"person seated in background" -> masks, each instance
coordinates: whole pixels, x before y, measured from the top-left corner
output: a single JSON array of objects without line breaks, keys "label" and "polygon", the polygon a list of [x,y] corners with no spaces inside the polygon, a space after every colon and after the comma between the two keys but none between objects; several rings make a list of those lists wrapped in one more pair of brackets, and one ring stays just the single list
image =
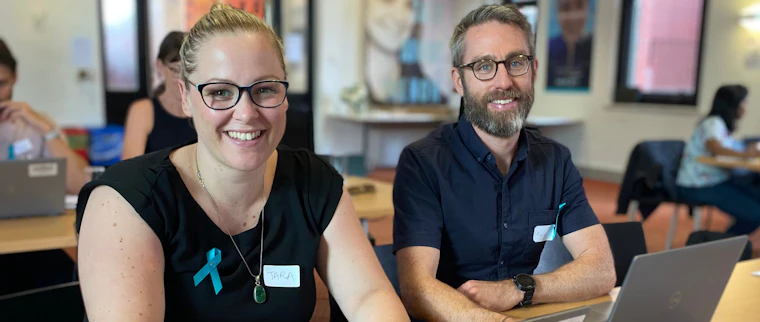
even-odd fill
[{"label": "person seated in background", "polygon": [[[583,300],[607,294],[615,286],[616,278],[610,246],[604,230],[587,201],[580,174],[573,164],[568,148],[523,127],[533,103],[538,64],[534,56],[531,27],[516,5],[489,5],[479,7],[463,18],[456,28],[450,42],[453,63],[452,78],[458,93],[464,97],[464,114],[457,123],[444,126],[403,149],[398,163],[393,193],[395,207],[393,240],[398,264],[402,299],[411,315],[425,320],[444,321],[502,321],[506,317],[498,313],[522,305]],[[551,273],[532,276],[546,241],[557,236],[575,259]]]},{"label": "person seated in background", "polygon": [[275,32],[258,17],[228,5],[216,4],[192,27],[181,48],[181,79],[170,85],[179,87],[184,113],[192,119],[199,135],[197,143],[165,149],[117,163],[81,191],[77,212],[78,254],[82,293],[90,321],[310,321],[316,301],[315,268],[350,321],[409,321],[408,315],[382,269],[360,225],[342,177],[323,160],[308,151],[278,147],[286,128],[287,82],[282,44]]},{"label": "person seated in background", "polygon": [[[28,103],[12,100],[14,86],[17,80],[17,63],[10,50],[4,41],[0,38],[0,162],[8,160],[28,160],[46,158],[65,158],[67,167],[66,172],[66,191],[72,194],[78,193],[86,180],[85,170],[87,163],[83,158],[70,149],[63,135],[52,120],[31,108]],[[73,281],[75,269],[73,261],[61,250],[49,250],[45,251],[28,252],[0,255],[0,296]],[[45,89],[40,89],[39,93],[45,93]]]},{"label": "person seated in background", "polygon": [[163,40],[160,46],[156,62],[156,68],[163,81],[154,92],[154,97],[142,99],[135,102],[130,106],[126,120],[122,156],[124,160],[169,147],[177,146],[191,142],[197,138],[196,132],[187,116],[182,111],[181,99],[178,87],[174,86],[179,78],[180,48],[185,36],[183,32],[174,31],[168,34]]},{"label": "person seated in background", "polygon": [[13,89],[17,79],[16,69],[18,64],[4,41],[0,38],[0,161],[15,159],[21,159],[25,160],[47,158],[66,158],[66,188],[68,193],[74,194],[78,193],[87,180],[85,170],[88,165],[84,159],[70,148],[62,132],[51,119],[36,111],[26,102],[12,100]]},{"label": "person seated in background", "polygon": [[736,130],[738,121],[746,112],[748,89],[740,85],[727,85],[719,88],[715,95],[712,108],[708,115],[700,121],[686,145],[676,180],[679,197],[687,201],[712,205],[734,217],[735,222],[726,232],[737,235],[750,234],[760,226],[760,186],[740,182],[732,178],[730,170],[716,167],[698,162],[696,158],[705,157],[726,156],[744,158],[760,157],[760,153],[755,145],[744,146],[731,137]]}]

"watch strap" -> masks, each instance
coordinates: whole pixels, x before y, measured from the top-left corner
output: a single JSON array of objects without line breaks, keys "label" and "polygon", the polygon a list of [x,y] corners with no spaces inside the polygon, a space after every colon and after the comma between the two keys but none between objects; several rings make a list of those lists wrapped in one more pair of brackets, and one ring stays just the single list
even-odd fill
[{"label": "watch strap", "polygon": [[535,290],[535,279],[533,285],[523,285],[518,282],[518,274],[513,280],[518,289],[524,293],[523,300],[518,304],[518,308],[526,305],[530,305],[533,303],[532,301]]},{"label": "watch strap", "polygon": [[530,305],[532,304],[532,300],[534,293],[535,289],[534,288],[530,288],[524,291],[524,297],[520,304],[522,306],[526,305]]}]

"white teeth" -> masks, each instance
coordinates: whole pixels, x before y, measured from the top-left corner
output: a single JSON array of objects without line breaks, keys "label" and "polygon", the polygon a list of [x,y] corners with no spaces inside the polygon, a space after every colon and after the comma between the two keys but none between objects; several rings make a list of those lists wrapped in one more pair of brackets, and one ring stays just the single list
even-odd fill
[{"label": "white teeth", "polygon": [[507,104],[512,102],[514,100],[512,99],[508,99],[504,100],[492,100],[491,102],[495,104]]},{"label": "white teeth", "polygon": [[227,133],[231,138],[239,140],[248,141],[252,140],[259,137],[261,135],[261,131],[251,132],[245,133],[241,132],[229,131]]}]

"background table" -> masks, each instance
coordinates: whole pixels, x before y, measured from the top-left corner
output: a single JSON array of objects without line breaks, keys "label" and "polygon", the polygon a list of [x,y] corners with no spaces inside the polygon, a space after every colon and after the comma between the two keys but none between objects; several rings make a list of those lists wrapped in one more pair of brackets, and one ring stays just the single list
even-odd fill
[{"label": "background table", "polygon": [[739,158],[726,158],[704,157],[698,157],[697,161],[701,163],[711,165],[717,167],[731,169],[746,169],[755,172],[760,172],[760,159],[752,159],[748,160]]},{"label": "background table", "polygon": [[[75,248],[77,243],[74,224],[75,220],[75,210],[66,210],[64,214],[58,216],[5,219],[0,219],[0,255],[4,254],[28,252],[55,249],[65,249],[75,259]],[[360,194],[352,197],[354,206],[365,230],[367,232],[368,221],[388,216],[392,216],[394,211],[392,197],[392,185],[371,179],[356,177],[348,177],[346,181],[347,186],[355,185],[370,184],[374,185],[376,192]]]},{"label": "background table", "polygon": [[393,188],[392,184],[387,183],[368,178],[348,176],[345,183],[346,187],[354,186],[358,186],[366,184],[372,184],[376,190],[372,193],[363,193],[352,196],[353,205],[365,231],[368,232],[368,221],[378,219],[389,216],[393,216],[394,210],[392,192]]},{"label": "background table", "polygon": [[75,214],[73,210],[67,210],[63,215],[44,217],[38,217],[11,219],[4,219],[0,220],[0,254],[6,254],[76,247],[77,243],[75,233]]}]

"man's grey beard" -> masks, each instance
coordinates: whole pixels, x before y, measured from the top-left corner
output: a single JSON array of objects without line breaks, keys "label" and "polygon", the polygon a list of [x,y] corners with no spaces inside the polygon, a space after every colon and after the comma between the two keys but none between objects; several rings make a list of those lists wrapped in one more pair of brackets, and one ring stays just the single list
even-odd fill
[{"label": "man's grey beard", "polygon": [[[464,85],[464,115],[468,121],[485,132],[491,135],[503,138],[511,137],[516,134],[522,129],[533,104],[534,98],[534,92],[532,87],[530,91],[519,92],[514,90],[502,91],[494,91],[479,98],[474,97]],[[493,98],[512,97],[518,99],[518,105],[517,109],[509,111],[492,111],[488,108],[488,104]]]}]

